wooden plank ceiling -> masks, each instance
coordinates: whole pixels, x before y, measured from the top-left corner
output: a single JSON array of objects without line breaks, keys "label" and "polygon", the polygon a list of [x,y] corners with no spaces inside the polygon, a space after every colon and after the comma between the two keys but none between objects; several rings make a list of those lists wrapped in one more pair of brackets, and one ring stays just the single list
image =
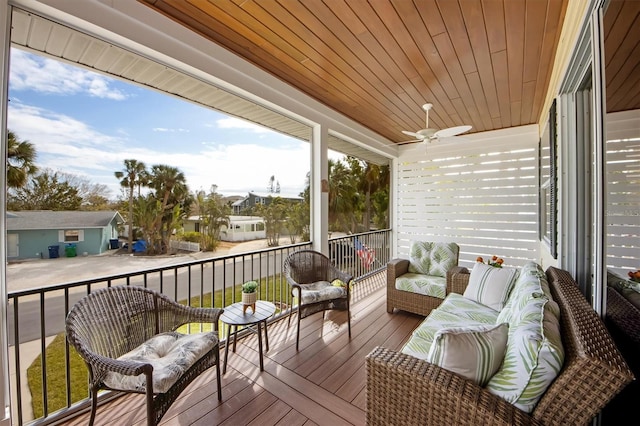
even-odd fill
[{"label": "wooden plank ceiling", "polygon": [[434,104],[430,117],[430,127],[438,129],[468,124],[477,132],[537,123],[540,117],[568,0],[529,1],[519,0],[236,0],[139,0],[205,37],[223,46],[323,103],[395,142],[406,140],[401,130],[416,131],[425,127],[425,115],[421,107],[426,101]]},{"label": "wooden plank ceiling", "polygon": [[620,0],[612,0],[604,14],[604,33],[606,89],[607,112],[613,112],[640,109],[640,1]]}]

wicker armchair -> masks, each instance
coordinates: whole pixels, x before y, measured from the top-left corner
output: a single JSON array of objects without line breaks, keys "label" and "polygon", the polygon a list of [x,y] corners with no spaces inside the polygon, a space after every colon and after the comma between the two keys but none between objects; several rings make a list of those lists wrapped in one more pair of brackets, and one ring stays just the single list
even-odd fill
[{"label": "wicker armchair", "polygon": [[[565,353],[564,365],[559,375],[546,391],[531,414],[527,413],[469,380],[435,365],[402,353],[379,347],[375,348],[366,358],[367,380],[367,425],[412,425],[416,424],[435,425],[445,424],[458,425],[521,425],[530,424],[553,425],[585,425],[617,394],[634,378],[603,323],[580,292],[574,280],[568,272],[551,267],[546,271],[554,301],[558,302],[561,312],[561,332]],[[456,279],[468,281],[469,274],[458,273]]]},{"label": "wicker armchair", "polygon": [[[301,250],[292,253],[284,260],[284,273],[287,281],[291,288],[291,295],[297,298],[298,302],[297,328],[296,335],[296,351],[299,347],[300,323],[301,319],[321,311],[323,312],[327,310],[347,310],[349,339],[351,335],[349,299],[350,301],[349,288],[353,276],[336,268],[330,261],[328,257],[318,252],[310,250]],[[346,285],[338,288],[331,283],[335,280],[340,280]],[[289,314],[289,322],[293,311],[293,305]]]},{"label": "wicker armchair", "polygon": [[[89,424],[93,425],[97,408],[98,391],[103,389],[146,394],[147,425],[157,424],[175,400],[193,379],[212,366],[216,365],[218,399],[222,400],[219,361],[218,322],[222,309],[212,308],[194,308],[179,304],[157,292],[137,286],[116,286],[99,290],[86,296],[74,305],[67,316],[66,323],[67,339],[84,360],[89,371],[91,398],[91,415]],[[171,388],[161,393],[154,391],[154,387],[160,388],[154,380],[154,365],[139,359],[117,359],[162,333],[177,342],[187,336],[174,332],[178,327],[190,323],[211,323],[214,331],[201,334],[202,338],[191,336],[192,341],[198,339],[195,345],[200,347],[198,355],[193,355],[193,364],[183,362],[185,370],[176,380],[164,383]],[[115,376],[139,382],[135,390],[106,385],[105,381]],[[181,358],[185,354],[181,352],[177,355]],[[156,380],[160,374],[158,368]],[[186,351],[191,348],[181,348]],[[177,363],[170,367],[175,368]]]},{"label": "wicker armchair", "polygon": [[[393,313],[394,308],[426,316],[443,301],[443,298],[435,297],[414,292],[396,289],[396,279],[408,273],[410,262],[408,259],[403,259],[397,258],[390,261],[387,265],[387,313]],[[464,286],[461,290],[452,286],[451,277],[462,269],[457,266],[455,266],[446,272],[442,277],[446,277],[446,291],[445,296],[451,292],[464,293]],[[454,244],[450,244],[455,250],[455,260],[451,259],[453,264],[458,265],[459,247]],[[434,243],[435,245],[440,244],[448,245],[443,243]]]}]

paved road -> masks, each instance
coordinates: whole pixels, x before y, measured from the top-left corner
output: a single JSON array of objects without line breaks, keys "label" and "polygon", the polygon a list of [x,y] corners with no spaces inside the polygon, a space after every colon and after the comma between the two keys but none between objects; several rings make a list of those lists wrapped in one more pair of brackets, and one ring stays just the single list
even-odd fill
[{"label": "paved road", "polygon": [[[212,259],[211,253],[198,254],[183,256],[152,257],[111,255],[38,260],[8,265],[7,281],[10,292],[45,286],[78,281],[169,266],[195,260]],[[258,276],[280,272],[281,258],[272,259],[268,263],[247,256],[245,259],[237,258],[236,262],[218,260],[187,268],[179,268],[168,272],[149,274],[146,278],[146,284],[149,288],[160,290],[172,298],[185,299],[191,295],[200,294],[201,288],[207,293],[213,289],[218,290],[224,286],[228,288]],[[63,290],[47,294],[43,308],[39,295],[26,296],[20,299],[18,306],[19,341],[23,342],[40,339],[44,327],[44,336],[56,335],[64,330],[64,318],[69,308],[86,293],[86,287],[69,291],[69,300],[66,304]],[[256,250],[262,248],[260,241],[239,245],[225,251],[216,252],[215,257]],[[14,304],[10,303],[8,311],[8,321],[10,344],[14,343],[14,325],[15,319]],[[143,277],[131,278],[131,284],[144,284]],[[94,290],[106,284],[101,284],[93,286]],[[112,284],[121,284],[125,281],[119,281]]]}]

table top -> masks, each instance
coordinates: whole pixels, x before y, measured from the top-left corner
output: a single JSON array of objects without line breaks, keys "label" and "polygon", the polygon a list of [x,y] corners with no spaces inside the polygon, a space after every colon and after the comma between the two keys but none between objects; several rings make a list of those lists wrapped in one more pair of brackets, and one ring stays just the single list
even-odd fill
[{"label": "table top", "polygon": [[247,308],[246,313],[243,313],[243,306],[242,302],[235,303],[224,308],[224,311],[220,317],[223,322],[230,325],[248,325],[257,323],[265,320],[274,314],[276,309],[274,304],[268,301],[258,300],[256,303],[255,314],[252,310],[251,307]]}]

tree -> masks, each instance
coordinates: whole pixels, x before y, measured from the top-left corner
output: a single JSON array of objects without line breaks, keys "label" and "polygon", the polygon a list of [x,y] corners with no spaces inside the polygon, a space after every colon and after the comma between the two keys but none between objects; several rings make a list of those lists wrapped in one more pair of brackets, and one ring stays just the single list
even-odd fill
[{"label": "tree", "polygon": [[59,173],[60,178],[65,181],[78,190],[78,194],[82,199],[81,210],[102,210],[111,208],[109,200],[111,192],[106,185],[91,182],[88,178],[70,173],[60,172]]},{"label": "tree", "polygon": [[78,190],[67,182],[61,179],[59,173],[46,169],[39,174],[33,177],[23,186],[19,188],[14,188],[9,191],[8,196],[7,208],[10,210],[79,210],[82,203],[82,199],[78,194]]},{"label": "tree", "polygon": [[216,185],[212,185],[209,194],[205,194],[204,191],[199,191],[196,196],[200,219],[202,224],[202,237],[201,244],[205,250],[215,250],[220,240],[220,233],[223,226],[229,226],[229,216],[231,213],[231,207],[224,202],[222,195],[218,194]]},{"label": "tree", "polygon": [[279,241],[280,233],[283,223],[287,217],[287,204],[279,197],[274,197],[267,205],[260,205],[256,208],[258,215],[262,216],[265,222],[265,228],[267,239],[267,243],[269,247],[274,247],[279,245]]},{"label": "tree", "polygon": [[[153,195],[160,203],[160,213],[152,225],[157,232],[158,230],[161,237],[160,246],[155,248],[156,252],[164,253],[169,251],[169,240],[172,233],[175,229],[177,225],[177,220],[185,217],[193,200],[186,183],[186,179],[183,172],[175,167],[164,165],[153,165],[149,175],[148,186],[154,190]],[[180,216],[176,219],[176,210]]]},{"label": "tree", "polygon": [[120,185],[128,190],[128,198],[129,212],[127,220],[128,224],[128,252],[132,253],[134,218],[134,190],[137,186],[140,192],[140,185],[145,182],[148,174],[145,164],[134,159],[124,159],[124,171],[115,171],[115,177],[120,180]]},{"label": "tree", "polygon": [[358,194],[356,180],[351,169],[346,164],[341,161],[337,161],[329,160],[329,220],[331,228],[341,230],[347,233],[352,233],[357,231],[358,218],[361,211],[360,206],[361,202]]},{"label": "tree", "polygon": [[8,131],[7,140],[7,188],[18,188],[26,185],[29,177],[37,172],[37,168],[34,162],[36,158],[36,151],[34,145],[27,141],[19,141],[17,136],[12,131]]},{"label": "tree", "polygon": [[296,243],[296,236],[300,236],[302,241],[310,241],[310,208],[309,204],[304,202],[290,201],[288,204],[288,211],[286,223],[289,232],[291,245]]}]

